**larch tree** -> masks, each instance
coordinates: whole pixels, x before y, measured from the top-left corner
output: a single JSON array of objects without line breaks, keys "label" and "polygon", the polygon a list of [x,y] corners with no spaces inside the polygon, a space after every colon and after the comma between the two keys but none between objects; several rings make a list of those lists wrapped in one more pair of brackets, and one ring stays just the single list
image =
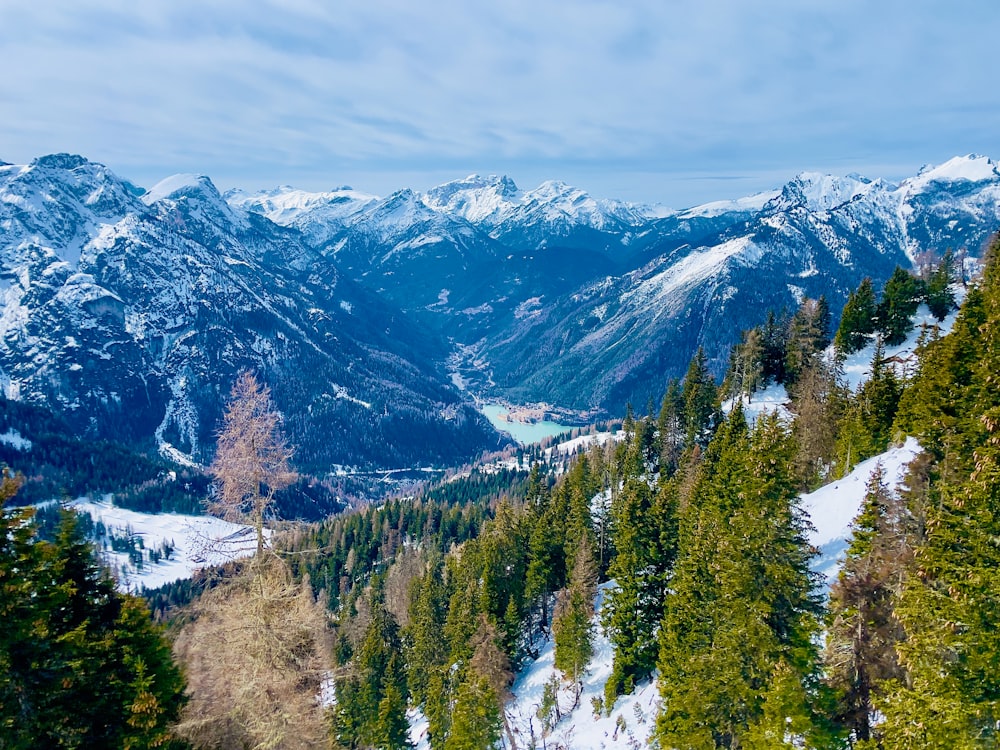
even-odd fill
[{"label": "larch tree", "polygon": [[292,453],[281,432],[282,417],[271,402],[270,391],[247,371],[238,376],[224,418],[211,471],[216,480],[216,494],[209,507],[227,520],[251,522],[256,532],[256,554],[248,568],[202,595],[191,609],[191,620],[183,627],[175,643],[175,652],[187,669],[190,697],[179,728],[181,735],[196,747],[311,748],[325,740],[328,730],[318,697],[322,678],[328,669],[329,646],[325,605],[315,598],[308,580],[295,581],[287,563],[265,547],[264,522],[277,491],[289,485],[296,477],[289,464]]},{"label": "larch tree", "polygon": [[219,433],[215,459],[209,470],[216,480],[216,495],[209,505],[209,509],[229,521],[250,521],[256,531],[257,557],[262,556],[265,544],[263,529],[264,520],[277,492],[295,481],[296,475],[289,466],[293,452],[286,442],[281,429],[283,418],[273,405],[269,388],[260,384],[252,373],[244,370],[238,377],[232,389],[230,402],[223,417],[223,426]]}]

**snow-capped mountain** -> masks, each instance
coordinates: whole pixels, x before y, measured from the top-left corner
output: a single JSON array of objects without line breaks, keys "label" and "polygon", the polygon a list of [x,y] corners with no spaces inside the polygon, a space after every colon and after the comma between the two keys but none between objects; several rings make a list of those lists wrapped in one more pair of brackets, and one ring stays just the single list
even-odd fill
[{"label": "snow-capped mountain", "polygon": [[[991,160],[970,154],[897,183],[863,177],[802,173],[776,191],[674,211],[596,199],[576,188],[552,181],[523,192],[509,178],[472,176],[436,187],[423,194],[404,191],[342,219],[322,251],[338,259],[347,274],[381,293],[460,345],[455,364],[473,384],[488,385],[514,401],[546,401],[582,409],[602,407],[619,412],[627,399],[639,404],[659,395],[666,377],[679,376],[697,345],[704,345],[717,373],[725,367],[728,348],[743,329],[760,323],[770,309],[794,308],[803,296],[826,295],[835,312],[865,275],[881,285],[897,265],[909,266],[924,250],[966,249],[974,256],[1000,224],[1000,174]],[[323,217],[304,209],[294,217],[294,225],[315,236]]]},{"label": "snow-capped mountain", "polygon": [[[252,368],[270,384],[303,468],[325,470],[332,464],[406,465],[460,459],[496,442],[496,434],[448,382],[441,363],[446,353],[439,342],[382,299],[347,278],[296,233],[225,201],[207,177],[183,175],[167,179],[142,196],[105,168],[75,156],[59,155],[0,169],[0,255],[4,264],[0,317],[0,377],[6,397],[46,403],[66,414],[82,433],[170,447],[201,461],[209,457],[223,402],[239,369]],[[421,441],[406,439],[420,432]]]},{"label": "snow-capped mountain", "polygon": [[[252,366],[271,382],[306,461],[352,463],[382,460],[398,464],[477,451],[493,438],[443,377],[445,359],[475,393],[613,413],[660,396],[667,378],[680,375],[699,344],[719,374],[741,330],[759,324],[770,310],[793,309],[803,297],[826,296],[835,312],[865,275],[880,285],[898,264],[908,266],[926,250],[966,249],[975,256],[1000,224],[1000,169],[985,156],[959,157],[901,182],[803,173],[775,191],[676,211],[604,200],[556,181],[523,191],[508,177],[467,177],[421,193],[405,189],[380,198],[347,188],[311,194],[286,187],[252,196],[235,190],[222,197],[206,176],[172,177],[145,193],[83,158],[56,154],[23,166],[0,166],[0,252],[3,258],[0,323],[0,379],[8,396],[47,402],[75,415],[79,428],[155,438],[204,457],[229,383],[238,367]],[[411,435],[426,427],[426,445],[404,445],[393,436]]]}]

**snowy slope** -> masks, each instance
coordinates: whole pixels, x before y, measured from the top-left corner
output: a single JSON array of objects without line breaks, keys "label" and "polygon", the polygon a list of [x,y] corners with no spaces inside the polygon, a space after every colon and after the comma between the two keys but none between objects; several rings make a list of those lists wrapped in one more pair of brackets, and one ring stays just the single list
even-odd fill
[{"label": "snowy slope", "polygon": [[832,583],[840,567],[841,559],[851,534],[851,522],[860,510],[868,480],[879,463],[885,472],[885,479],[890,489],[895,490],[904,477],[908,465],[922,450],[914,438],[908,438],[903,445],[890,448],[887,452],[868,459],[858,464],[848,476],[830,483],[811,493],[802,496],[801,502],[814,527],[810,532],[809,540],[819,551],[819,556],[814,560],[813,569],[823,574],[828,583]]},{"label": "snowy slope", "polygon": [[[170,513],[160,514],[147,514],[113,506],[110,502],[98,502],[81,498],[70,504],[76,511],[88,513],[95,523],[103,523],[109,535],[141,537],[145,558],[140,569],[130,563],[126,552],[117,552],[98,541],[99,555],[116,577],[119,589],[125,591],[136,591],[144,587],[151,589],[178,580],[191,577],[197,569],[253,555],[257,546],[253,527],[228,522],[211,516],[196,516]],[[149,562],[148,551],[158,549],[164,542],[174,547],[171,557],[156,563]],[[270,531],[265,529],[265,534],[270,538]]]},{"label": "snowy slope", "polygon": [[[628,750],[645,746],[654,728],[659,696],[655,681],[643,682],[632,695],[619,697],[609,716],[606,711],[595,715],[592,699],[603,698],[604,686],[611,673],[613,648],[600,629],[600,611],[606,591],[615,584],[608,583],[601,585],[596,601],[597,611],[592,621],[594,632],[594,655],[584,681],[579,704],[574,710],[571,686],[561,682],[558,701],[562,718],[546,733],[537,714],[545,684],[559,675],[554,666],[554,644],[549,638],[541,645],[539,657],[520,673],[512,687],[514,697],[506,707],[507,718],[519,748],[569,748],[573,750]],[[417,750],[429,750],[430,745],[426,736],[426,721],[418,711],[410,711],[410,738]]]}]

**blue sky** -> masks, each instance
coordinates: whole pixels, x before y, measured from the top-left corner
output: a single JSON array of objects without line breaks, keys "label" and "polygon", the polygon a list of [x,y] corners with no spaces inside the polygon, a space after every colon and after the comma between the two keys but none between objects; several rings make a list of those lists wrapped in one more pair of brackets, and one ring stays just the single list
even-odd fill
[{"label": "blue sky", "polygon": [[681,206],[773,188],[802,170],[900,178],[956,155],[974,152],[1000,158],[1000,88],[996,80],[1000,3],[973,0],[927,1],[715,0],[657,2],[406,0],[301,0],[39,1],[0,0],[0,45],[6,65],[0,80],[0,159],[16,163],[59,150],[83,154],[146,187],[177,171],[207,173],[219,186],[258,189],[284,184],[315,190],[346,184],[382,195],[402,186],[421,189],[474,172],[508,174],[525,189],[547,179],[561,179],[600,196]]}]

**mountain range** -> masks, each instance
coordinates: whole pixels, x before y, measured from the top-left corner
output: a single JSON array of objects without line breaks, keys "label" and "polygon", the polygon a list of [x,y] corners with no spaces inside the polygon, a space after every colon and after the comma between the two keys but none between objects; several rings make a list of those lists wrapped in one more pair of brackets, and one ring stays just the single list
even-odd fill
[{"label": "mountain range", "polygon": [[804,173],[774,192],[677,211],[596,198],[557,181],[521,191],[509,177],[468,177],[421,193],[406,189],[381,198],[347,188],[312,194],[287,187],[261,193],[219,192],[208,177],[179,174],[145,191],[83,157],[57,153],[23,165],[0,165],[0,383],[7,398],[45,404],[60,412],[83,435],[118,438],[197,463],[209,460],[223,404],[238,370],[252,368],[271,386],[301,466],[322,472],[337,464],[385,468],[461,461],[505,442],[475,409],[472,397],[555,404],[588,417],[621,413],[627,401],[640,406],[662,394],[667,378],[681,375],[696,347],[704,347],[715,373],[720,374],[740,330],[760,323],[769,310],[793,309],[803,297],[826,296],[835,312],[865,275],[880,285],[898,264],[908,268],[923,252],[965,248],[973,257],[1000,224],[1000,171],[986,156],[959,157],[900,182]]},{"label": "mountain range", "polygon": [[720,376],[741,330],[761,323],[769,310],[794,310],[803,297],[826,296],[835,313],[864,277],[871,277],[878,288],[899,264],[908,269],[922,253],[965,250],[974,257],[1000,225],[1000,172],[990,158],[972,155],[954,159],[896,183],[854,175],[840,177],[805,172],[773,192],[676,211],[594,198],[581,190],[553,181],[523,192],[510,178],[470,176],[419,194],[406,189],[381,199],[346,189],[316,195],[286,188],[251,195],[234,191],[228,201],[300,231],[337,266],[449,340],[453,350],[451,368],[479,394],[521,402],[547,402],[590,413],[621,413],[627,401],[639,406],[663,394],[666,378],[681,376],[693,352],[702,345],[714,372]]}]

